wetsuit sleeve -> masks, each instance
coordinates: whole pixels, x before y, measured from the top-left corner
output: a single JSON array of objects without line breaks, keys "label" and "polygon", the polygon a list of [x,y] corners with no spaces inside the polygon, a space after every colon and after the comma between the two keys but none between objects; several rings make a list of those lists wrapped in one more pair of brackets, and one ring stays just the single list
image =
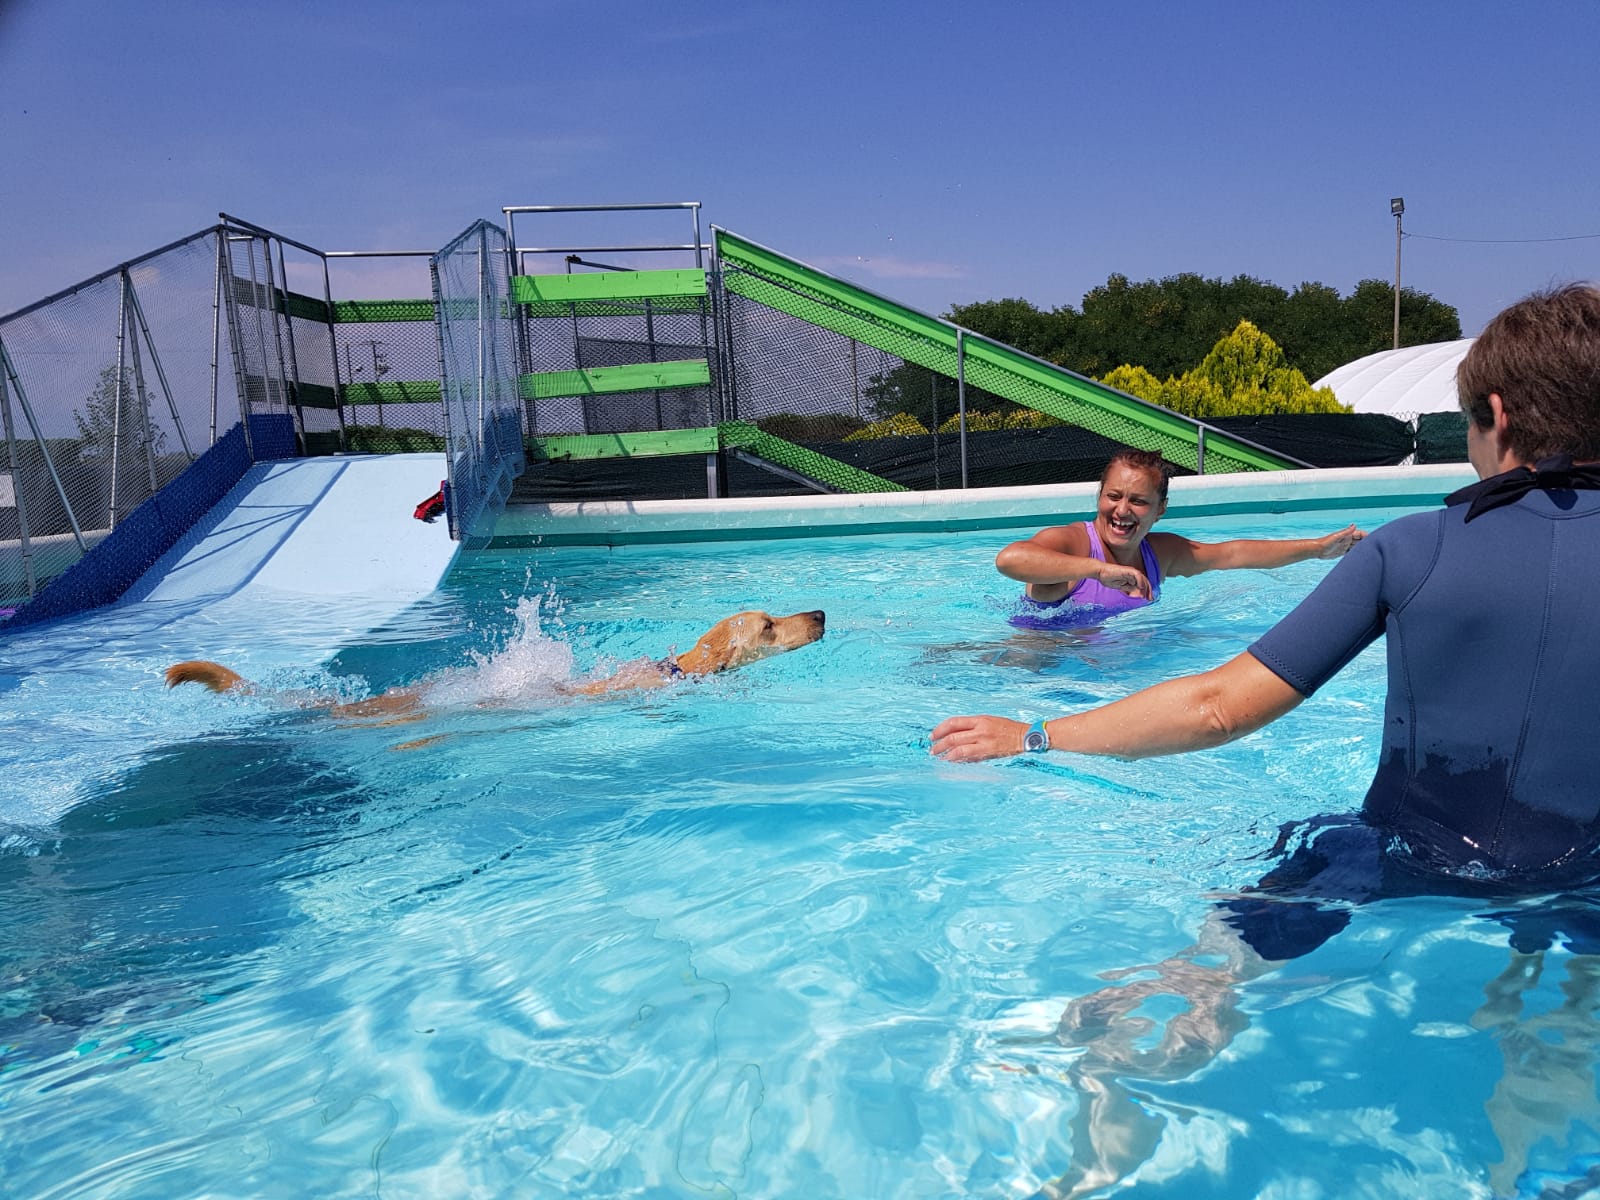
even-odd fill
[{"label": "wetsuit sleeve", "polygon": [[1368,537],[1342,558],[1307,598],[1248,649],[1250,653],[1302,695],[1310,696],[1384,632],[1387,609],[1384,599],[1385,555],[1381,537]]}]

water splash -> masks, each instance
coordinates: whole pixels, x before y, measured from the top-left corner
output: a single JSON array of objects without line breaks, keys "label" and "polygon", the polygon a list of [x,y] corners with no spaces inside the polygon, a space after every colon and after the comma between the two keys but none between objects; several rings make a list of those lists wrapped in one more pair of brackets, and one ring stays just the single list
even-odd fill
[{"label": "water splash", "polygon": [[488,653],[471,652],[468,665],[447,669],[425,685],[426,699],[430,704],[444,706],[518,703],[558,697],[560,687],[574,678],[574,655],[570,645],[547,634],[543,614],[544,596],[524,596],[515,602],[513,631],[502,649]]}]

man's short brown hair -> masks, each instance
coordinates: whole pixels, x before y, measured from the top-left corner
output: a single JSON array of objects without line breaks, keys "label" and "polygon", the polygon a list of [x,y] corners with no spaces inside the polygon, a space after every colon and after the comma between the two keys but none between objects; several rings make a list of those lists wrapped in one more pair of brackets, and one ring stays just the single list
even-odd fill
[{"label": "man's short brown hair", "polygon": [[1506,417],[1508,446],[1519,461],[1530,464],[1552,454],[1565,453],[1579,461],[1600,460],[1600,289],[1590,285],[1574,284],[1534,294],[1502,311],[1487,324],[1457,368],[1457,390],[1461,409],[1482,430],[1493,424],[1489,394],[1500,395]]}]

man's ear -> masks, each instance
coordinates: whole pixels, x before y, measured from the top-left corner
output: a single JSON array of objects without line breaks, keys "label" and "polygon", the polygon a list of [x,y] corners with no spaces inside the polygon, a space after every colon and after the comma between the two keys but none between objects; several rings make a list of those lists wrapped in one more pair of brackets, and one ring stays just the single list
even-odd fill
[{"label": "man's ear", "polygon": [[1503,437],[1507,429],[1508,425],[1502,397],[1497,393],[1490,393],[1488,397],[1492,417],[1491,428],[1497,433]]},{"label": "man's ear", "polygon": [[1491,392],[1488,397],[1491,414],[1491,423],[1485,435],[1492,439],[1492,448],[1502,469],[1508,469],[1518,465],[1508,440],[1509,424],[1502,397],[1497,393]]}]

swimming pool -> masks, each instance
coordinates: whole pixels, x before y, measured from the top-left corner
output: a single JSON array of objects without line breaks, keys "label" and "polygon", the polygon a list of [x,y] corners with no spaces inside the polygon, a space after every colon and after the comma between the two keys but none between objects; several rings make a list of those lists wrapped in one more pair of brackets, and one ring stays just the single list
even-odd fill
[{"label": "swimming pool", "polygon": [[[1528,1170],[1500,1168],[1493,1180],[1530,1196],[1583,1175],[1600,1151],[1590,980],[1581,961],[1552,950],[1541,976],[1518,975],[1502,929],[1468,901],[1429,898],[1369,906],[1323,948],[1239,989],[1244,1026],[1214,1062],[1168,1079],[1083,1069],[1084,1051],[1055,1036],[1067,1003],[1106,984],[1101,973],[1162,960],[1193,942],[1217,893],[1254,882],[1281,821],[1358,806],[1374,761],[1383,689],[1381,648],[1365,653],[1315,700],[1254,737],[1214,752],[1137,764],[1066,757],[958,767],[928,756],[927,729],[957,711],[1043,716],[1231,657],[1291,606],[1329,564],[1173,581],[1161,604],[1080,636],[1047,640],[1007,628],[1011,591],[990,564],[1012,532],[483,553],[461,562],[435,597],[369,634],[359,612],[293,597],[230,611],[118,609],[12,635],[4,649],[0,822],[0,1177],[16,1196],[1044,1196],[1083,1165],[1090,1114],[1151,1145],[1128,1194],[1189,1197],[1486,1196],[1504,1142],[1529,1141]],[[778,612],[826,608],[822,643],[729,675],[579,703],[553,695],[554,682],[605,663],[685,647],[715,618],[754,604]],[[340,726],[260,700],[161,689],[160,669],[200,652],[276,685],[371,690],[443,670],[440,714],[404,729]],[[1261,532],[1259,519],[1163,522],[1200,538]],[[285,666],[332,629],[353,631],[331,664]],[[1344,516],[1282,517],[1283,535],[1326,532]],[[394,751],[400,740],[450,734],[419,751]]]}]

